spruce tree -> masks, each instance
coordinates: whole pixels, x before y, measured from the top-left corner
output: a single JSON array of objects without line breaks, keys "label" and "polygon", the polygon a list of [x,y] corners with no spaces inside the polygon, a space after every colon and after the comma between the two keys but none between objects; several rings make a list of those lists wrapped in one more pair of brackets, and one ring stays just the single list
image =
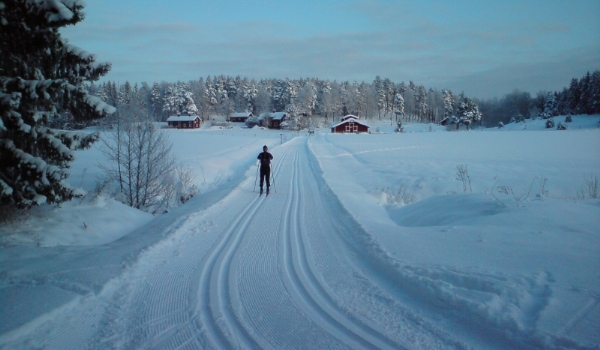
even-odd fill
[{"label": "spruce tree", "polygon": [[4,204],[24,208],[43,203],[58,203],[72,199],[79,194],[65,182],[69,167],[75,156],[74,151],[88,147],[98,139],[98,135],[65,131],[50,128],[50,122],[63,113],[69,113],[76,123],[100,118],[116,110],[95,96],[90,96],[84,83],[94,81],[110,70],[110,64],[97,64],[95,56],[68,43],[59,33],[61,26],[74,25],[83,19],[83,2],[75,0],[3,0],[0,4],[0,201]]},{"label": "spruce tree", "polygon": [[444,114],[444,118],[450,118],[452,117],[454,113],[455,97],[451,91],[446,89],[445,88],[442,92],[443,96]]}]

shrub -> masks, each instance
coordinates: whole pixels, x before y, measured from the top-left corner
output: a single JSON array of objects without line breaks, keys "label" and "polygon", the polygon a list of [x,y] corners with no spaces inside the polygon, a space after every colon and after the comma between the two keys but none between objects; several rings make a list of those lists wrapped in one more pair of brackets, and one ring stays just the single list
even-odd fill
[{"label": "shrub", "polygon": [[555,127],[555,123],[554,123],[553,119],[550,118],[549,120],[548,118],[545,124],[546,128],[553,128]]},{"label": "shrub", "polygon": [[581,199],[590,198],[597,199],[600,185],[598,178],[594,173],[589,179],[584,177],[584,183],[577,191],[577,197]]},{"label": "shrub", "polygon": [[462,164],[457,166],[457,168],[456,179],[461,181],[463,184],[463,192],[468,192],[466,191],[472,192],[470,175],[469,175],[468,171],[468,167],[466,164]]}]

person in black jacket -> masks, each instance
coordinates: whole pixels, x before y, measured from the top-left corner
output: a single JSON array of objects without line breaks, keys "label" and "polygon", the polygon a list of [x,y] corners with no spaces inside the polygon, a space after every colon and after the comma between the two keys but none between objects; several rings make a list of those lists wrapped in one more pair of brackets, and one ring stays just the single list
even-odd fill
[{"label": "person in black jacket", "polygon": [[269,194],[270,182],[270,163],[273,158],[273,156],[268,152],[268,148],[265,144],[263,147],[263,152],[260,153],[257,158],[260,162],[260,194],[264,193],[263,192],[263,183],[266,178],[266,187],[267,185],[266,193]]}]

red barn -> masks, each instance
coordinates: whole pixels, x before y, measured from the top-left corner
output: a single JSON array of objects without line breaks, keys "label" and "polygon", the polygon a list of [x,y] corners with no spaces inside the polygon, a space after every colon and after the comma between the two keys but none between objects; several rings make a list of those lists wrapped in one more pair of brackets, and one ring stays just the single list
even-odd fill
[{"label": "red barn", "polygon": [[369,129],[368,125],[358,120],[358,117],[351,115],[343,117],[341,122],[336,124],[331,127],[331,133],[368,133]]},{"label": "red barn", "polygon": [[168,126],[174,128],[200,128],[201,122],[199,116],[170,116],[167,120]]}]

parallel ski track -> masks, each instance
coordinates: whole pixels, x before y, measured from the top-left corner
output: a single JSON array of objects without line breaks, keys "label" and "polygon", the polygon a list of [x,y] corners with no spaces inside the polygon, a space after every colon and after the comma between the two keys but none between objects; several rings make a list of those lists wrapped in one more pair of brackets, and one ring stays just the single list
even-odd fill
[{"label": "parallel ski track", "polygon": [[343,241],[345,236],[360,234],[354,224],[343,207],[337,204],[321,178],[306,139],[298,137],[280,148],[281,152],[273,166],[280,188],[279,194],[274,180],[272,199],[246,193],[254,179],[247,178],[223,200],[204,212],[191,213],[165,231],[165,239],[142,254],[138,262],[93,302],[81,304],[75,317],[70,313],[48,326],[62,331],[49,341],[44,339],[47,333],[39,332],[40,344],[49,348],[130,349],[316,349],[431,348],[454,348],[452,340],[381,292],[371,275],[378,269],[365,269],[360,262],[364,246],[354,249]]},{"label": "parallel ski track", "polygon": [[[292,294],[296,294],[298,300],[302,300],[306,309],[311,309],[313,317],[319,317],[318,323],[326,323],[326,328],[334,333],[334,336],[352,348],[402,348],[399,344],[389,339],[383,334],[357,319],[340,308],[322,286],[309,264],[305,238],[306,233],[301,224],[301,216],[303,205],[303,199],[302,190],[305,189],[304,178],[300,174],[300,169],[306,169],[306,163],[303,168],[300,159],[308,150],[305,142],[295,155],[292,176],[289,183],[289,193],[283,223],[284,240],[282,245],[284,269],[283,278],[288,280],[288,285]],[[308,163],[308,158],[303,162]]]},{"label": "parallel ski track", "polygon": [[[261,346],[243,325],[239,315],[233,308],[231,297],[231,287],[229,283],[232,272],[232,261],[249,226],[264,202],[260,197],[255,197],[241,212],[229,226],[216,246],[205,258],[199,284],[198,307],[193,318],[199,314],[202,325],[205,329],[205,333],[214,347],[219,349],[234,348],[261,348]],[[288,148],[279,161],[274,164],[274,173],[278,171],[290,148]]]}]

